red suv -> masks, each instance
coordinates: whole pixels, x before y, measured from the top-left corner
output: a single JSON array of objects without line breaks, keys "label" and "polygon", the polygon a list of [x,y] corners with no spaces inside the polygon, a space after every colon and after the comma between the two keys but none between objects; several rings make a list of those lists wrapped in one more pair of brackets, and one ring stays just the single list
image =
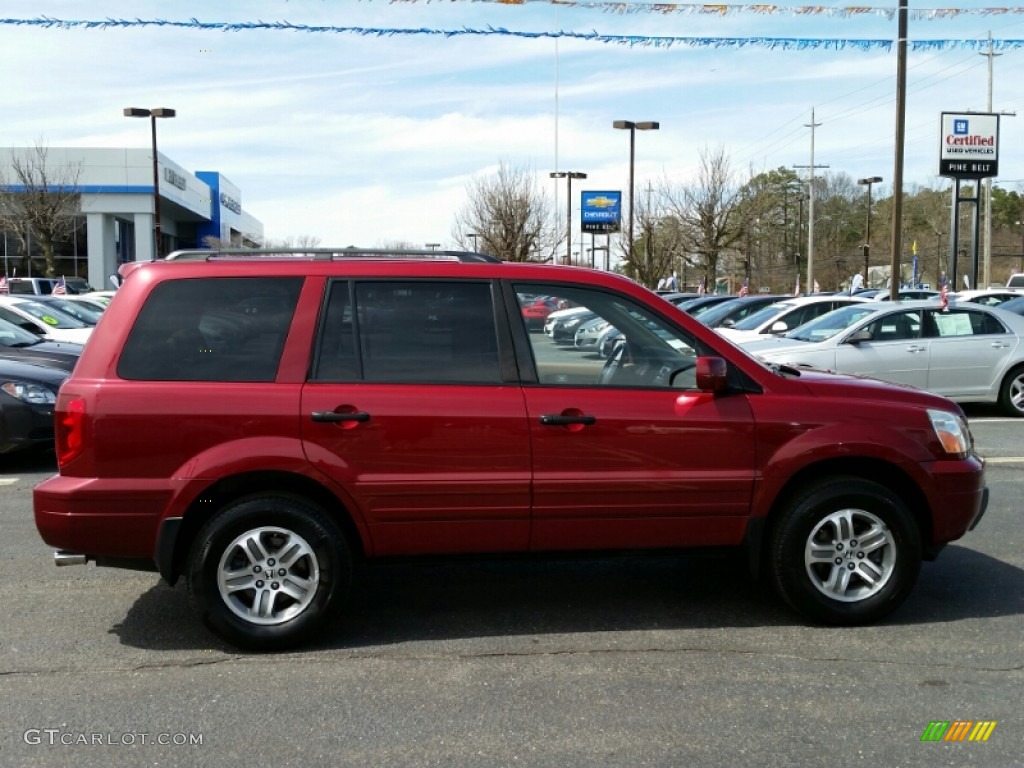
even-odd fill
[{"label": "red suv", "polygon": [[[55,416],[59,473],[34,489],[35,521],[44,541],[57,548],[56,562],[154,568],[172,585],[181,575],[205,624],[235,645],[261,650],[289,647],[320,633],[345,599],[356,560],[416,555],[743,546],[753,570],[769,578],[785,601],[811,620],[843,625],[875,621],[904,601],[922,563],[977,524],[987,504],[984,470],[960,407],[939,396],[863,378],[762,364],[651,292],[617,275],[575,267],[504,263],[474,254],[324,250],[302,254],[192,252],[122,268],[123,283],[58,397]],[[558,296],[606,320],[621,336],[610,359],[559,344],[528,325],[520,308],[524,296]]]}]

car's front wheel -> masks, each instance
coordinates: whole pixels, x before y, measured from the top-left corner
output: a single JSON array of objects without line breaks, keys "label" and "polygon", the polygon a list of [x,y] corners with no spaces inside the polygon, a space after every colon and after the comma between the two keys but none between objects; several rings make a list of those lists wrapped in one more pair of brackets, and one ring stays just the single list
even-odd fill
[{"label": "car's front wheel", "polygon": [[202,528],[193,544],[187,570],[190,599],[206,625],[234,645],[251,650],[280,650],[306,642],[321,630],[346,596],[351,579],[352,557],[340,530],[318,508],[289,497],[261,496],[240,500],[219,513]]},{"label": "car's front wheel", "polygon": [[919,529],[907,507],[897,496],[879,484],[854,477],[832,477],[819,481],[794,498],[783,510],[771,532],[769,565],[776,590],[796,610],[811,619],[831,624],[846,625],[869,623],[879,619],[899,606],[911,591],[920,569],[922,547]]}]

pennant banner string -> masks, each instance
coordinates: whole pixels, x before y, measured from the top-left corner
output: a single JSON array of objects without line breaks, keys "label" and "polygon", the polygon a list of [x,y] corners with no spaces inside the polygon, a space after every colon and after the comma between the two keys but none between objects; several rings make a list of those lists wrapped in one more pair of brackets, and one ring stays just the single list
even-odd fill
[{"label": "pennant banner string", "polygon": [[[572,39],[630,46],[661,47],[666,48],[676,46],[724,48],[755,47],[786,50],[803,50],[814,49],[837,50],[851,48],[863,51],[890,50],[894,41],[887,39],[801,38],[773,37],[705,37],[614,35],[591,32],[556,31],[534,32],[515,31],[497,27],[450,29],[347,27],[343,26],[295,24],[287,21],[265,22],[202,22],[194,18],[184,21],[157,19],[128,19],[70,20],[47,17],[28,19],[0,18],[0,26],[10,25],[65,29],[108,29],[142,27],[163,27],[232,32],[253,31],[287,31],[313,33],[351,34],[363,36],[386,37],[424,35],[450,38],[464,36],[488,36],[495,35],[531,39],[555,38]],[[1024,48],[1024,40],[938,39],[907,41],[911,50],[937,51],[955,49],[1016,50]]]},{"label": "pennant banner string", "polygon": [[[713,15],[724,16],[740,14],[779,15],[801,15],[846,18],[872,15],[892,19],[896,17],[897,9],[890,7],[856,6],[830,7],[819,5],[787,6],[771,4],[708,4],[641,2],[620,2],[585,0],[462,0],[463,2],[495,4],[506,6],[524,6],[530,4],[543,4],[620,14],[640,14],[645,13],[691,15]],[[1024,14],[1024,7],[1009,7],[909,9],[909,19],[920,21],[953,18],[961,16],[997,16],[1011,14]],[[430,4],[436,0],[383,0],[389,4]],[[445,0],[446,4],[459,0]]]}]

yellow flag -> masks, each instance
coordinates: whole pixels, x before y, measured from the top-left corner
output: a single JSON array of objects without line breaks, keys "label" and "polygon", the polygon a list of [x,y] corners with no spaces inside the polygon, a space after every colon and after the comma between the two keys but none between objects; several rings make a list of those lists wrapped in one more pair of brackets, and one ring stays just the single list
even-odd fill
[{"label": "yellow flag", "polygon": [[917,243],[915,239],[912,244],[912,253],[913,255],[917,255]]}]

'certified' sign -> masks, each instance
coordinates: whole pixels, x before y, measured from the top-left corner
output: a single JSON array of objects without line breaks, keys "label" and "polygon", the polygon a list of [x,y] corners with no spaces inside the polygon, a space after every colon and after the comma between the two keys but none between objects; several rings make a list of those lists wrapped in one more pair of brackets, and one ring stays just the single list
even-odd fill
[{"label": "'certified' sign", "polygon": [[942,112],[941,120],[940,175],[958,178],[980,178],[996,176],[998,172],[998,151],[999,115],[988,113],[952,113]]}]

